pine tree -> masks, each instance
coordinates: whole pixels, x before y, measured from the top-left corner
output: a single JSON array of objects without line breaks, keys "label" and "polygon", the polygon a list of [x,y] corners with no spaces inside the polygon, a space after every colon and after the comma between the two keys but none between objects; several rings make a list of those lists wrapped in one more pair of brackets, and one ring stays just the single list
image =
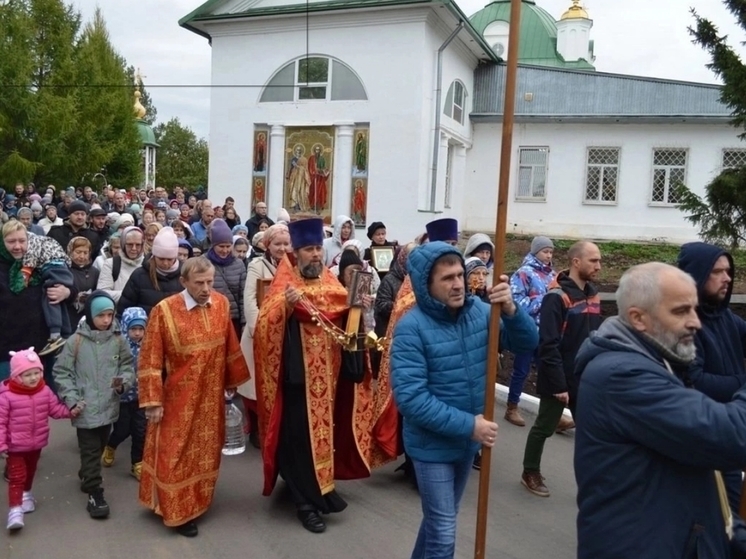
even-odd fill
[{"label": "pine tree", "polygon": [[[705,197],[700,197],[684,185],[678,185],[677,189],[680,201],[680,208],[686,215],[686,219],[700,228],[700,235],[705,241],[726,244],[734,248],[746,241],[746,169],[726,169],[705,187]],[[691,9],[696,24],[688,30],[696,43],[710,54],[711,61],[707,66],[722,81],[721,100],[732,112],[732,125],[741,131],[739,138],[746,139],[746,66],[725,35],[720,35],[717,27],[709,20],[699,15],[696,9]],[[736,19],[741,28],[746,29],[746,0],[723,0],[727,9]]]}]

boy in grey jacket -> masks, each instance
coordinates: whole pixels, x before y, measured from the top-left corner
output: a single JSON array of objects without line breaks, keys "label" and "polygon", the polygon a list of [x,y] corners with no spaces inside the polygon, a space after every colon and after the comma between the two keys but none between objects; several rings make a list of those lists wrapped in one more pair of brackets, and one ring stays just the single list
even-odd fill
[{"label": "boy in grey jacket", "polygon": [[87,300],[85,306],[85,320],[80,323],[75,334],[68,339],[56,361],[53,371],[54,378],[59,388],[59,397],[70,408],[84,401],[85,405],[83,413],[71,422],[76,428],[81,461],[81,467],[78,474],[81,481],[81,490],[89,494],[87,509],[92,518],[106,518],[109,514],[109,506],[104,498],[101,473],[101,458],[109,437],[112,425],[119,417],[119,395],[131,386],[134,379],[133,358],[118,322],[114,317],[115,307],[113,299],[103,291],[94,291]]}]

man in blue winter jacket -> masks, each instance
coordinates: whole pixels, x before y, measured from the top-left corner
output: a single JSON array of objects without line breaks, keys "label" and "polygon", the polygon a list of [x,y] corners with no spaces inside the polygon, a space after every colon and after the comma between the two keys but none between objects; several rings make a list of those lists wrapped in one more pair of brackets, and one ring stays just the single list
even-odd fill
[{"label": "man in blue winter jacket", "polygon": [[[696,335],[697,357],[684,378],[684,382],[719,402],[728,402],[746,382],[746,374],[744,345],[746,341],[746,322],[731,311],[729,307],[733,286],[732,279],[735,273],[732,256],[719,247],[701,242],[694,242],[683,245],[678,257],[678,267],[694,278],[697,285],[699,304],[697,311],[702,327]],[[740,507],[741,489],[741,468],[725,474],[731,508],[737,515]]]},{"label": "man in blue winter jacket", "polygon": [[742,535],[740,519],[731,517],[725,487],[719,472],[738,469],[746,465],[746,388],[738,389],[729,403],[721,403],[682,382],[697,353],[695,338],[701,322],[697,314],[698,297],[694,279],[675,267],[658,262],[632,267],[622,276],[617,293],[618,316],[607,319],[583,345],[575,361],[579,385],[576,411],[575,474],[578,487],[578,559],[728,559],[742,556],[729,541],[734,528],[738,537]]},{"label": "man in blue winter jacket", "polygon": [[[403,432],[405,450],[413,460],[422,499],[423,517],[411,559],[451,559],[455,552],[456,520],[459,503],[466,485],[474,456],[480,445],[494,446],[498,425],[483,418],[490,306],[477,297],[465,294],[464,261],[457,249],[443,242],[432,242],[415,249],[409,256],[408,267],[417,304],[399,322],[395,328],[391,353],[391,382],[397,406],[404,419]],[[501,276],[501,283],[492,289],[489,298],[491,303],[502,305],[501,347],[517,353],[531,353],[539,342],[536,327],[529,314],[514,305],[507,276]]]}]

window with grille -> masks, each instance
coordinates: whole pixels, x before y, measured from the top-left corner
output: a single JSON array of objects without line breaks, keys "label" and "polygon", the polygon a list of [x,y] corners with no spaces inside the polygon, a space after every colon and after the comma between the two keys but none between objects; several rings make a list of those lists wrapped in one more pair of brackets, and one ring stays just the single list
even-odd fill
[{"label": "window with grille", "polygon": [[521,147],[519,150],[519,159],[518,182],[516,193],[516,200],[546,200],[547,163],[549,147]]},{"label": "window with grille", "polygon": [[619,171],[620,148],[589,148],[587,152],[587,166],[585,192],[585,203],[602,203],[613,204],[617,202]]},{"label": "window with grille", "polygon": [[454,145],[449,144],[447,150],[446,162],[445,177],[445,183],[444,206],[446,208],[451,208],[452,186],[452,165],[454,154]]},{"label": "window with grille", "polygon": [[731,169],[737,169],[746,166],[746,149],[725,149],[722,153],[722,170]]},{"label": "window with grille", "polygon": [[352,69],[340,61],[326,57],[316,56],[301,58],[288,63],[275,73],[265,88],[259,102],[337,101],[348,100],[368,100],[362,83]]},{"label": "window with grille", "polygon": [[444,114],[452,118],[463,125],[464,119],[466,92],[465,87],[462,82],[455,80],[450,86],[446,95],[444,110]]},{"label": "window with grille", "polygon": [[677,186],[685,183],[686,177],[687,153],[687,149],[655,149],[654,153],[651,203],[656,204],[676,204],[679,202],[676,190]]}]

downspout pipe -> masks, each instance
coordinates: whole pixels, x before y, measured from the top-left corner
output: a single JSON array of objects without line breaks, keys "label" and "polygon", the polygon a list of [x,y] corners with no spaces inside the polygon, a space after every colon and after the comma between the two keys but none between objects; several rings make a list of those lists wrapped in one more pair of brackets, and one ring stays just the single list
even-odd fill
[{"label": "downspout pipe", "polygon": [[429,212],[435,212],[436,202],[440,141],[441,106],[442,94],[442,75],[443,53],[448,46],[456,37],[463,28],[465,23],[461,19],[456,28],[440,47],[437,52],[437,66],[436,81],[435,104],[435,120],[433,136],[433,155],[431,171],[431,186],[430,203]]}]

